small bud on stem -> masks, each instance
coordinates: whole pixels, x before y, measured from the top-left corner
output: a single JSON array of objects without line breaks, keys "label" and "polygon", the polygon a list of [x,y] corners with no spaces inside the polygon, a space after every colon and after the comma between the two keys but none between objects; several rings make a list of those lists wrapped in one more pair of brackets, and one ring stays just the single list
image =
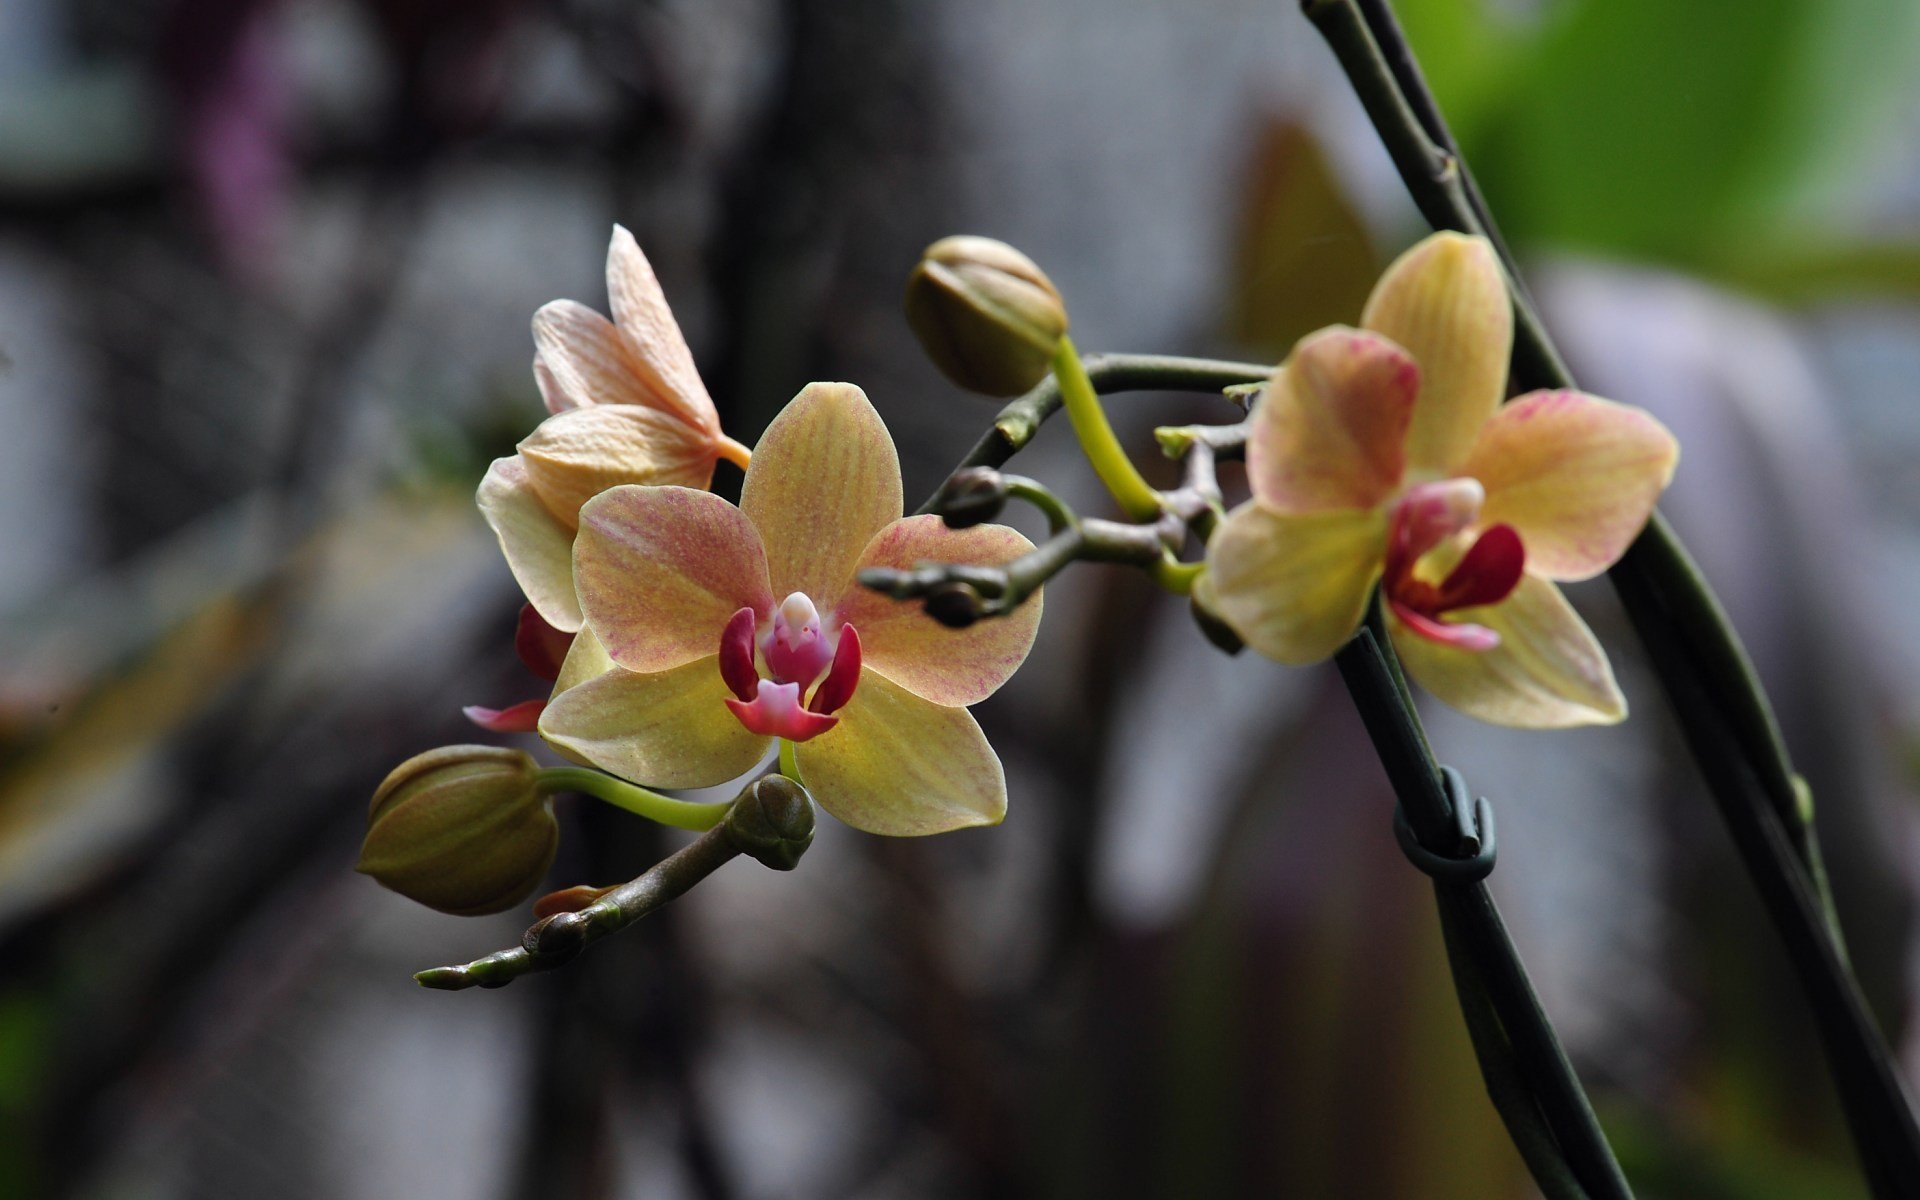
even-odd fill
[{"label": "small bud on stem", "polygon": [[906,318],[930,359],[949,379],[962,388],[992,396],[1014,396],[1030,390],[1049,374],[1059,342],[1068,329],[1068,316],[1057,289],[1033,261],[1003,242],[977,236],[954,236],[930,245],[909,279],[905,299]]}]

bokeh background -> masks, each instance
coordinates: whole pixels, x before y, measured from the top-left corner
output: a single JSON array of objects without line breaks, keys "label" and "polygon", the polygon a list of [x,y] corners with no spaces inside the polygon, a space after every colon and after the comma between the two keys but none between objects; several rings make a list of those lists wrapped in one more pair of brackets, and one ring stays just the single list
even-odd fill
[{"label": "bokeh background", "polygon": [[[1013,808],[1001,829],[890,843],[831,824],[790,876],[743,861],[572,967],[494,992],[424,993],[409,972],[512,944],[527,914],[460,920],[417,909],[350,871],[373,785],[404,756],[476,735],[457,710],[530,691],[508,647],[517,597],[470,496],[483,468],[538,420],[527,319],[549,298],[605,305],[601,257],[613,222],[632,227],[656,265],[730,430],[746,441],[808,379],[859,381],[898,435],[911,495],[932,489],[993,413],[921,361],[897,311],[903,278],[923,244],[956,230],[1002,236],[1035,255],[1067,294],[1082,347],[1277,358],[1308,328],[1354,318],[1372,276],[1421,226],[1322,45],[1287,0],[3,0],[0,43],[0,1197],[325,1198],[1524,1197],[1530,1188],[1479,1085],[1445,972],[1430,896],[1389,835],[1390,796],[1337,681],[1209,649],[1177,605],[1126,573],[1087,567],[1051,586],[1040,646],[1015,683],[977,711],[1007,763]],[[1747,636],[1814,792],[1855,963],[1909,1069],[1920,1073],[1914,1021],[1920,687],[1920,8],[1899,0],[1404,0],[1401,15],[1560,338],[1590,389],[1655,410],[1686,447],[1667,509]],[[1503,855],[1492,885],[1642,1196],[1827,1200],[1862,1195],[1801,998],[1604,584],[1575,595],[1611,647],[1635,716],[1619,729],[1514,735],[1433,711],[1434,742],[1498,807]],[[583,804],[569,807],[555,886],[635,875],[680,838]],[[1126,396],[1112,406],[1143,458],[1152,425],[1232,416],[1208,398]],[[1064,428],[1050,428],[1022,463],[1093,512],[1102,503]]]}]

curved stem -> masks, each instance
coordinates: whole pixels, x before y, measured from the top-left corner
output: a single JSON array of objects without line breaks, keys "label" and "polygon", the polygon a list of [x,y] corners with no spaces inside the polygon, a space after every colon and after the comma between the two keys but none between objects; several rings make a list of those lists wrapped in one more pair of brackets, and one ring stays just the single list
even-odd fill
[{"label": "curved stem", "polygon": [[1071,424],[1085,454],[1103,483],[1129,517],[1137,521],[1152,519],[1161,511],[1158,494],[1148,485],[1118,441],[1105,414],[1096,391],[1069,337],[1062,335],[1054,361],[1054,373]]},{"label": "curved stem", "polygon": [[734,439],[723,435],[718,443],[719,457],[732,463],[744,471],[750,466],[751,449]]},{"label": "curved stem", "polygon": [[589,795],[627,811],[669,827],[699,832],[711,829],[723,819],[731,803],[699,803],[674,799],[595,770],[577,767],[544,768],[539,774],[537,786],[541,794],[550,795],[559,792],[574,792]]},{"label": "curved stem", "polygon": [[804,785],[798,766],[796,743],[786,739],[780,739],[779,744],[778,757],[780,773],[798,784]]}]

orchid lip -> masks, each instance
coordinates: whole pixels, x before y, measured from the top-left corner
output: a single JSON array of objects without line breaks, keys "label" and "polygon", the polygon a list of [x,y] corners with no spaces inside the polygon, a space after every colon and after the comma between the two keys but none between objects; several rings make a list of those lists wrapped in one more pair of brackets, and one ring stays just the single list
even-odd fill
[{"label": "orchid lip", "polygon": [[[758,642],[772,678],[762,678],[754,654],[758,616],[752,607],[737,609],[722,632],[717,665],[732,696],[724,699],[730,710],[752,732],[798,742],[822,734],[839,722],[834,713],[851,699],[859,683],[862,656],[859,636],[851,625],[843,625],[835,642],[824,637],[819,613],[809,598],[797,591],[782,602],[771,620],[771,631]],[[816,679],[821,680],[803,704],[804,689]]]},{"label": "orchid lip", "polygon": [[1417,577],[1414,568],[1421,558],[1450,538],[1462,536],[1478,516],[1486,494],[1477,480],[1463,478],[1423,484],[1409,490],[1393,508],[1382,588],[1391,608],[1407,628],[1433,642],[1472,652],[1488,651],[1499,644],[1499,634],[1485,626],[1441,620],[1446,612],[1498,603],[1514,591],[1524,572],[1525,550],[1518,532],[1508,524],[1495,525],[1482,531],[1442,581],[1437,584]]}]

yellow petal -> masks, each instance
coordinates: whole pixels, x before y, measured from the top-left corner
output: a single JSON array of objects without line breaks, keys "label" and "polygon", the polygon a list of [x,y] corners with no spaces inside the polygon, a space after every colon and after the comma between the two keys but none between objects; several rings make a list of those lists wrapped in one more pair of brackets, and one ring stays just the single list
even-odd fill
[{"label": "yellow petal", "polygon": [[1528,571],[1551,579],[1576,580],[1592,577],[1612,565],[1644,526],[1676,468],[1679,444],[1661,423],[1642,410],[1574,392],[1535,392],[1513,401],[1487,422],[1461,470],[1484,485],[1486,497],[1479,524],[1511,523],[1522,537]]},{"label": "yellow petal", "polygon": [[714,406],[696,368],[693,357],[648,260],[629,231],[616,224],[607,256],[607,283],[614,320],[631,353],[629,363],[660,406],[677,412],[695,427],[718,431],[718,421]]},{"label": "yellow petal", "polygon": [[673,484],[704,489],[710,481],[717,453],[713,441],[694,431],[677,418],[653,409],[622,405],[604,405],[563,411],[544,420],[517,448],[538,496],[555,518],[570,527],[576,523],[581,505],[604,490],[623,484]]},{"label": "yellow petal", "polygon": [[936,705],[871,671],[863,671],[855,696],[842,710],[838,726],[796,747],[797,762],[805,785],[823,808],[848,825],[866,832],[889,836],[918,836],[973,826],[998,824],[1005,816],[1007,799],[1002,766],[973,718],[964,708]]},{"label": "yellow petal", "polygon": [[1439,644],[1415,633],[1389,615],[1390,636],[1410,675],[1425,689],[1450,706],[1488,723],[1521,728],[1555,728],[1620,722],[1628,712],[1603,648],[1553,583],[1528,575],[1508,598],[1499,604],[1449,613],[1447,619],[1483,625],[1500,635],[1498,647],[1477,653]]},{"label": "yellow petal", "polygon": [[1406,446],[1408,469],[1435,477],[1451,476],[1465,457],[1479,429],[1504,398],[1513,334],[1513,315],[1505,278],[1492,248],[1484,238],[1443,231],[1429,236],[1404,253],[1383,275],[1364,310],[1362,325],[1401,345],[1418,363],[1422,381]]},{"label": "yellow petal", "polygon": [[770,614],[774,601],[768,587],[765,559],[757,533],[742,511],[713,494],[686,488],[628,486],[602,493],[583,508],[574,554],[575,584],[585,618],[614,662],[634,672],[662,671],[716,653],[727,621],[743,606]]},{"label": "yellow petal", "polygon": [[1254,411],[1246,454],[1248,478],[1255,496],[1272,508],[1287,512],[1366,508],[1380,504],[1398,488],[1404,469],[1404,442],[1419,383],[1418,368],[1404,351],[1377,335],[1334,326],[1303,338],[1266,388]]},{"label": "yellow petal", "polygon": [[710,655],[670,670],[643,674],[616,668],[558,694],[541,714],[539,731],[556,749],[635,782],[661,788],[701,787],[723,783],[752,769],[771,747],[771,740],[746,730],[723,702],[731,694],[722,679],[716,656]]},{"label": "yellow petal", "polygon": [[1298,665],[1321,661],[1331,656],[1360,625],[1371,591],[1382,570],[1387,528],[1385,512],[1373,509],[1348,509],[1286,515],[1251,501],[1239,507],[1219,527],[1209,545],[1203,602],[1259,653],[1283,663]]},{"label": "yellow petal", "polygon": [[567,652],[549,697],[554,697],[608,671],[619,669],[607,654],[604,647],[590,629],[583,627],[576,635]]},{"label": "yellow petal", "polygon": [[[865,588],[855,587],[839,605],[837,616],[857,629],[865,665],[927,700],[943,705],[962,706],[979,702],[997,690],[1025,660],[1035,638],[1042,611],[1042,596],[1037,592],[1006,617],[981,620],[965,629],[951,629],[927,616],[920,604],[897,601]],[[888,525],[868,544],[858,566],[910,568],[922,561],[999,565],[1033,550],[1032,542],[1016,531],[1001,525],[982,525],[960,530],[949,529],[938,516],[905,517]]]},{"label": "yellow petal", "polygon": [[743,484],[741,505],[759,531],[766,548],[769,575],[776,595],[804,592],[824,611],[837,605],[852,583],[854,570],[869,541],[902,512],[902,488],[896,450],[883,422],[859,387],[840,383],[813,383],[800,392],[771,423],[755,449]]},{"label": "yellow petal", "polygon": [[496,535],[515,581],[538,613],[556,628],[570,632],[579,629],[583,619],[574,591],[571,562],[573,531],[556,520],[539,498],[519,457],[496,459],[481,482],[475,498],[481,512]]}]

